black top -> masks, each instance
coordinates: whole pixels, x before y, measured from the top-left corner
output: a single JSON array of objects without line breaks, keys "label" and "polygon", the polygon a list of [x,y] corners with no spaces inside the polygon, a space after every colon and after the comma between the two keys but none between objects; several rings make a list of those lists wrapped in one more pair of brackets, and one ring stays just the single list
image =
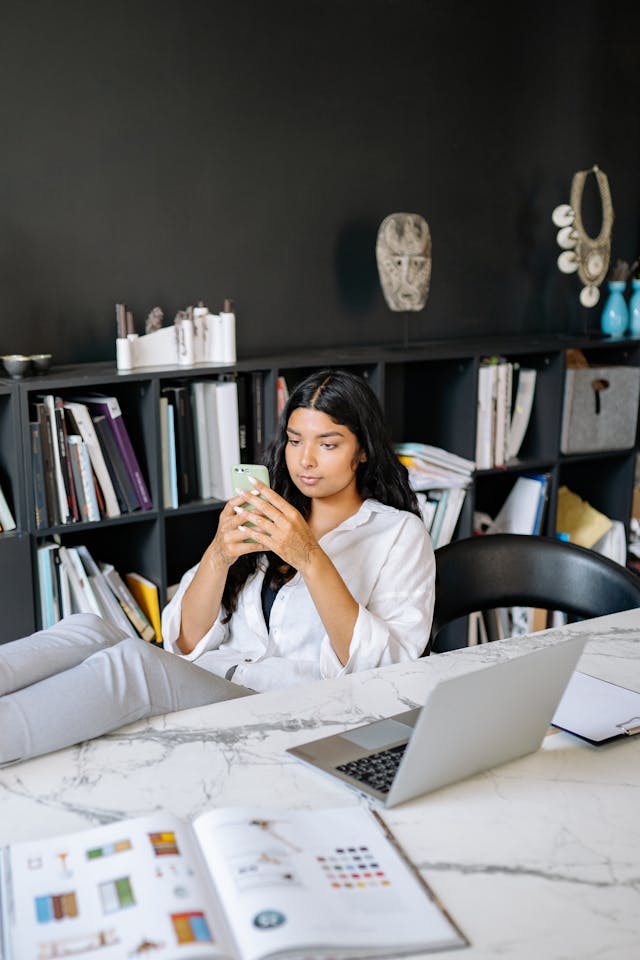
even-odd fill
[{"label": "black top", "polygon": [[274,587],[269,576],[265,574],[261,590],[261,602],[263,614],[267,630],[269,629],[270,617],[272,607],[280,587],[280,585]]}]

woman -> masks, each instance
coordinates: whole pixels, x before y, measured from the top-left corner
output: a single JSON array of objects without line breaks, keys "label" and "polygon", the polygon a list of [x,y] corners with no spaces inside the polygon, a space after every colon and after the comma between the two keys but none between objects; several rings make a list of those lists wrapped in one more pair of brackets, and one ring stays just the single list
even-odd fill
[{"label": "woman", "polygon": [[125,636],[98,618],[84,613],[67,618],[54,627],[0,648],[0,763],[15,762],[98,736],[134,720],[246,695],[250,693],[418,657],[426,643],[431,623],[435,566],[432,548],[404,469],[393,454],[376,397],[365,382],[346,372],[321,371],[308,378],[292,392],[270,454],[269,469],[273,490],[257,482],[254,494],[233,496],[221,512],[216,535],[197,566],[185,574],[175,596],[162,615],[165,651]]},{"label": "woman", "polygon": [[[435,567],[432,548],[404,467],[398,462],[387,435],[377,398],[365,381],[347,372],[322,370],[310,376],[292,392],[278,428],[268,463],[273,490],[256,481],[254,494],[233,496],[222,512],[216,535],[198,566],[186,573],[175,596],[163,614],[164,647],[195,661],[220,676],[260,691],[328,677],[418,657],[426,645],[432,617]],[[250,514],[242,505],[249,499],[253,508]],[[255,525],[247,532],[247,520]]]}]

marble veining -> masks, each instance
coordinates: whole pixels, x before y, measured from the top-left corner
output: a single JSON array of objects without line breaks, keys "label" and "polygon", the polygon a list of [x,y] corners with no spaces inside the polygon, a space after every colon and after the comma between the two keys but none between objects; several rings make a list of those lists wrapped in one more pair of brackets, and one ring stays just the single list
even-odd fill
[{"label": "marble veining", "polygon": [[[638,960],[640,948],[640,736],[595,748],[561,731],[549,734],[539,752],[383,813],[399,841],[472,942],[461,956],[518,960]],[[211,807],[247,803],[316,807],[364,803],[358,795],[303,766],[284,752],[288,746],[419,705],[437,680],[484,666],[563,639],[577,632],[589,638],[579,669],[640,690],[640,610],[510,640],[360,674],[161,717],[130,725],[97,740],[0,770],[0,842],[52,835],[165,808],[188,819]]]}]

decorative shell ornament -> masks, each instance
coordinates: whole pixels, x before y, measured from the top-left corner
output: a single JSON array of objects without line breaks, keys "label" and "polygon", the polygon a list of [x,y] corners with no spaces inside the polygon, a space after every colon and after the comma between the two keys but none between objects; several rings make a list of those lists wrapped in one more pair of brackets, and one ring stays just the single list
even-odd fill
[{"label": "decorative shell ornament", "polygon": [[[562,251],[558,257],[558,266],[562,273],[577,273],[583,285],[579,296],[581,304],[588,308],[595,306],[600,298],[599,287],[605,278],[610,261],[611,235],[614,216],[608,178],[595,164],[590,170],[578,171],[574,174],[571,187],[570,203],[557,206],[552,213],[552,222],[558,227],[557,242]],[[602,212],[601,228],[599,234],[594,238],[588,236],[583,225],[581,207],[586,178],[591,172],[595,175],[600,197]]]}]

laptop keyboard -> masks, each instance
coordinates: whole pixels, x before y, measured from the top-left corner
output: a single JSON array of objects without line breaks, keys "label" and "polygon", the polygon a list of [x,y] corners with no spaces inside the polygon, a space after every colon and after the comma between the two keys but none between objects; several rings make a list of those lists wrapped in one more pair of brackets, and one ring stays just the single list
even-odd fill
[{"label": "laptop keyboard", "polygon": [[374,753],[360,759],[336,766],[337,770],[360,782],[365,784],[382,793],[387,793],[393,781],[407,745],[406,743],[398,746]]}]

